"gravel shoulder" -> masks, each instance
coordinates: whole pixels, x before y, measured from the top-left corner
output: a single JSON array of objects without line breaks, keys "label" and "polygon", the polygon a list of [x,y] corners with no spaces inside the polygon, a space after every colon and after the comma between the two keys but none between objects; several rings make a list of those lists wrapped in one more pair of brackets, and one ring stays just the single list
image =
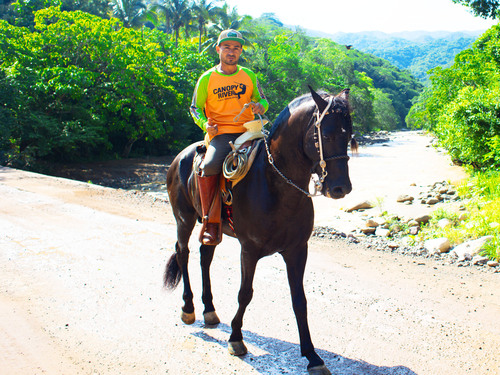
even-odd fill
[{"label": "gravel shoulder", "polygon": [[[217,250],[212,269],[214,300],[222,322],[215,330],[204,327],[201,319],[191,326],[184,326],[179,319],[182,296],[181,287],[169,294],[161,288],[163,268],[175,244],[175,227],[168,203],[161,196],[100,186],[0,167],[0,249],[0,361],[5,375],[32,374],[305,374],[306,361],[299,354],[297,329],[291,306],[284,265],[279,256],[265,258],[259,264],[254,285],[254,298],[245,317],[244,333],[250,353],[242,358],[229,357],[226,344],[230,322],[235,311],[239,281],[239,246],[235,240],[226,238]],[[341,240],[324,240],[313,238],[310,242],[310,253],[305,280],[311,332],[318,351],[334,374],[420,374],[499,374],[500,317],[499,274],[472,267],[460,268],[431,259],[416,258],[385,251],[376,251]],[[192,239],[190,270],[199,320],[201,316],[199,260],[196,238]],[[356,190],[355,169],[353,164],[353,181]]]}]

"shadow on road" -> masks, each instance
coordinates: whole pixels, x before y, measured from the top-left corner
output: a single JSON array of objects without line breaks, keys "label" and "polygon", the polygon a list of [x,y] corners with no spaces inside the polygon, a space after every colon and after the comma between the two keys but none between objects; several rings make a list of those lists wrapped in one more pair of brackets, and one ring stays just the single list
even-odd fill
[{"label": "shadow on road", "polygon": [[[261,374],[295,374],[306,373],[307,360],[300,356],[300,345],[280,340],[275,338],[262,336],[248,331],[243,331],[244,340],[248,350],[248,354],[239,358],[252,367]],[[317,355],[320,355],[331,372],[336,375],[417,375],[415,372],[404,366],[386,367],[373,365],[363,361],[359,360],[350,359],[334,353],[316,348]],[[226,324],[220,324],[215,328],[204,327],[199,320],[194,325],[198,324],[201,329],[192,335],[196,337],[208,342],[217,344],[227,349],[227,341],[210,336],[210,330],[215,329],[227,333],[228,338],[232,328]]]}]

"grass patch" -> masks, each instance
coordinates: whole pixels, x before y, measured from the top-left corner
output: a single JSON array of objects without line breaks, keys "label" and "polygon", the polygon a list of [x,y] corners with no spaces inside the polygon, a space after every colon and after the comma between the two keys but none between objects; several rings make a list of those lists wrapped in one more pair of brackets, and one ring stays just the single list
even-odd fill
[{"label": "grass patch", "polygon": [[[487,243],[483,254],[491,259],[500,260],[500,171],[475,172],[463,185],[458,188],[459,195],[465,200],[465,215],[455,212],[439,209],[434,212],[428,225],[425,226],[419,235],[421,240],[440,237],[447,237],[452,244],[456,245],[466,241],[489,235],[493,236],[493,240]],[[444,218],[448,219],[452,225],[442,228],[438,226],[439,221]]]}]

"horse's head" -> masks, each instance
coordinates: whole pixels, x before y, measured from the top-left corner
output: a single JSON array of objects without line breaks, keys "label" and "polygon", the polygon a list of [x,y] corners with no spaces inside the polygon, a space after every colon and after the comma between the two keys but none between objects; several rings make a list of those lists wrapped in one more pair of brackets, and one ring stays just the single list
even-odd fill
[{"label": "horse's head", "polygon": [[348,168],[348,146],[354,152],[357,148],[357,144],[353,137],[353,130],[348,99],[349,89],[344,90],[336,96],[320,95],[310,88],[313,99],[316,105],[312,122],[306,132],[304,140],[304,151],[313,164],[312,172],[317,174],[322,184],[321,193],[327,197],[339,199],[351,192],[352,188]]}]

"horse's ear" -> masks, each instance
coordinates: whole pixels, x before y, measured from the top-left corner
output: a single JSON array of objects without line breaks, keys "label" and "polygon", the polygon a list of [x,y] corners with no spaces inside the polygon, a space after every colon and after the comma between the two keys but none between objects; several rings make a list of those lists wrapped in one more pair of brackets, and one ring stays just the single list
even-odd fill
[{"label": "horse's ear", "polygon": [[341,98],[346,100],[347,101],[349,100],[349,96],[350,90],[349,88],[342,90],[337,96]]},{"label": "horse's ear", "polygon": [[312,97],[316,104],[321,114],[324,111],[328,104],[328,102],[324,100],[321,96],[314,91],[310,85],[308,85],[309,88],[312,95]]}]

